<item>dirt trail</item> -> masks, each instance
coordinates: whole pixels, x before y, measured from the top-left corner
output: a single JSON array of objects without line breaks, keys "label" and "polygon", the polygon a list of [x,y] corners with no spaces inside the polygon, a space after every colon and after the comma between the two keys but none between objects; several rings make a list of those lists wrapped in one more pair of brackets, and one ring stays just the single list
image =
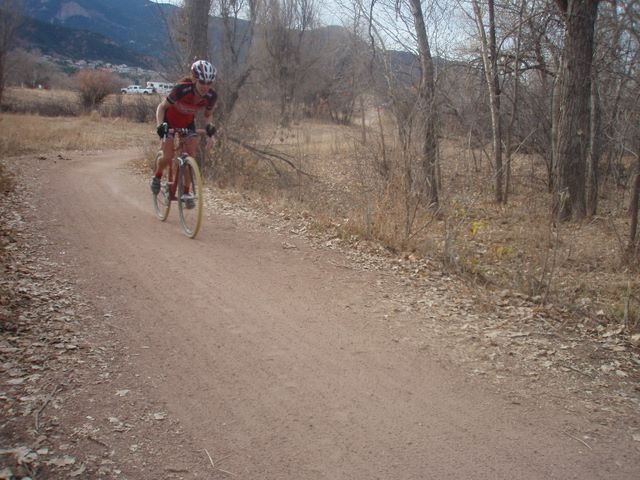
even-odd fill
[{"label": "dirt trail", "polygon": [[[153,218],[145,180],[132,174],[127,164],[137,152],[114,152],[41,163],[37,176],[43,181],[37,207],[56,252],[66,259],[86,300],[109,314],[114,340],[128,360],[119,378],[129,378],[129,389],[143,388],[144,401],[162,404],[181,434],[154,439],[168,451],[177,452],[191,445],[224,458],[224,469],[192,474],[193,478],[312,479],[637,479],[639,474],[637,445],[618,445],[613,437],[588,445],[566,432],[598,430],[587,418],[532,403],[511,402],[443,361],[429,351],[395,340],[387,327],[389,308],[384,296],[385,279],[375,272],[365,273],[342,268],[339,254],[298,244],[296,248],[283,248],[283,239],[265,229],[247,229],[230,217],[207,214],[197,240],[189,240],[181,234],[174,210],[165,224]],[[147,465],[147,473],[125,472],[126,478],[159,478],[167,465]],[[79,402],[77,416],[96,415],[86,406]]]}]

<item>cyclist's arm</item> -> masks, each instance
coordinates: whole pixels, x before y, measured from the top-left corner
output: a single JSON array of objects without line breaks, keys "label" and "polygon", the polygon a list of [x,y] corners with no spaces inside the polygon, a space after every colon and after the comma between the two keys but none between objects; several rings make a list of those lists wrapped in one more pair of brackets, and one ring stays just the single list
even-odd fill
[{"label": "cyclist's arm", "polygon": [[166,110],[169,108],[170,104],[167,100],[166,97],[158,106],[156,112],[156,124],[159,125],[163,123],[164,121]]},{"label": "cyclist's arm", "polygon": [[207,104],[204,110],[204,116],[206,121],[211,122],[213,112],[218,108],[218,94],[214,91],[210,91],[210,96]]}]

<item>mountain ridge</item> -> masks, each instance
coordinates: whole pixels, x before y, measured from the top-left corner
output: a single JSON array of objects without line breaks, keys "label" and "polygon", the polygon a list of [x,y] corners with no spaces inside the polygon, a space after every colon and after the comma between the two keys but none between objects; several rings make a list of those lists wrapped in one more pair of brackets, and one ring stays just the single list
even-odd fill
[{"label": "mountain ridge", "polygon": [[[28,49],[37,49],[44,53],[74,60],[95,60],[148,68],[155,68],[162,64],[170,44],[168,27],[169,19],[181,8],[171,4],[152,2],[148,0],[23,0],[23,11],[26,17],[25,27],[20,29],[19,46]],[[409,52],[388,51],[394,71],[407,81],[411,81],[419,69],[415,55]],[[324,26],[314,30],[315,41],[322,44],[347,42],[347,31],[341,26]],[[222,18],[210,16],[209,35],[214,57],[218,52],[215,47],[222,42],[223,31]],[[237,34],[241,37],[249,22],[241,20]]]},{"label": "mountain ridge", "polygon": [[79,30],[53,25],[31,18],[26,18],[22,20],[16,41],[16,46],[29,50],[38,50],[43,54],[66,59],[76,60],[101,61],[116,64],[126,64],[131,66],[148,67],[153,64],[153,59],[149,57],[118,45],[109,38],[89,31]]},{"label": "mountain ridge", "polygon": [[[157,58],[161,56],[168,34],[165,20],[179,8],[169,4],[160,4],[144,0],[24,0],[22,9],[30,29],[21,36],[22,44],[78,60],[80,55],[108,61],[108,58],[97,58],[106,52],[105,45],[111,44],[111,56],[127,59],[133,65],[148,66],[151,58]],[[61,35],[63,44],[65,38],[74,37],[86,48],[76,53],[62,45],[57,33]]]}]

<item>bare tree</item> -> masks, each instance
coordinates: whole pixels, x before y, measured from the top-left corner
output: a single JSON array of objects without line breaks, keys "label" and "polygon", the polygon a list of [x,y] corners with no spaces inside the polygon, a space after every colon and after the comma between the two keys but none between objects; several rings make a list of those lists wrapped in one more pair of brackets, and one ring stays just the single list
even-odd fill
[{"label": "bare tree", "polygon": [[166,27],[168,35],[162,67],[167,71],[167,75],[171,78],[183,76],[186,68],[190,66],[195,59],[208,59],[210,55],[208,29],[209,31],[209,13],[211,8],[212,0],[184,0],[179,8],[171,15],[167,16],[162,8],[156,5],[156,12]]},{"label": "bare tree", "polygon": [[[506,182],[503,200],[506,205],[510,193],[511,179],[511,167],[514,151],[513,147],[514,131],[517,117],[520,98],[520,83],[522,54],[521,50],[524,21],[525,0],[518,0],[520,4],[518,7],[517,20],[517,26],[515,30],[515,35],[513,51],[504,57],[508,58],[504,63],[504,73],[509,76],[513,75],[513,90],[511,98],[511,109],[509,122],[506,129],[505,136],[506,162]],[[508,66],[511,62],[512,66]]]},{"label": "bare tree", "polygon": [[409,0],[411,10],[414,20],[414,24],[417,41],[421,72],[420,82],[418,88],[418,103],[422,118],[422,129],[421,133],[422,143],[422,163],[425,179],[424,190],[431,206],[437,206],[439,202],[438,195],[437,168],[437,151],[436,112],[434,99],[435,95],[434,69],[420,0]]},{"label": "bare tree", "polygon": [[6,63],[7,55],[13,44],[16,32],[19,26],[21,20],[20,9],[20,0],[0,0],[0,100],[1,102],[6,79]]},{"label": "bare tree", "polygon": [[590,129],[591,71],[594,46],[594,32],[599,0],[556,0],[565,21],[565,41],[561,65],[558,77],[558,114],[554,119],[557,123],[557,139],[554,149],[554,160],[556,177],[553,206],[559,220],[580,219],[586,215],[585,181]]},{"label": "bare tree", "polygon": [[556,72],[559,68],[562,30],[558,20],[558,13],[554,5],[546,0],[527,0],[523,5],[525,9],[522,21],[523,32],[520,36],[523,43],[521,48],[522,58],[522,72],[531,71],[535,74],[529,76],[528,81],[523,81],[520,85],[522,91],[521,100],[523,104],[517,125],[521,136],[527,138],[526,146],[528,150],[538,153],[544,161],[547,177],[547,185],[549,192],[553,192],[554,178],[553,147],[556,138],[555,131],[556,124],[552,120],[558,102],[554,90]]},{"label": "bare tree", "polygon": [[29,87],[34,88],[40,85],[69,90],[75,88],[74,80],[63,71],[62,67],[52,62],[45,60],[38,51],[29,52],[21,48],[15,48],[7,55],[5,72],[6,80],[5,85],[25,85]]},{"label": "bare tree", "polygon": [[208,38],[209,16],[212,0],[185,0],[183,10],[187,35],[186,40],[187,61],[190,62],[196,59],[209,59],[209,43]]},{"label": "bare tree", "polygon": [[224,81],[219,84],[219,91],[221,95],[223,108],[220,114],[220,121],[230,116],[234,109],[242,88],[249,78],[254,68],[251,56],[251,51],[253,46],[260,0],[218,0],[213,11],[218,14],[222,22],[221,40],[219,45],[214,45],[213,48],[216,53],[216,63],[224,73]]},{"label": "bare tree", "polygon": [[495,7],[494,0],[488,0],[487,6],[489,23],[488,39],[484,23],[484,15],[479,0],[473,0],[473,4],[477,29],[481,39],[482,55],[485,77],[489,94],[490,111],[491,115],[493,155],[495,170],[495,199],[497,203],[503,203],[503,176],[502,153],[502,130],[501,107],[501,91],[499,82],[498,63],[498,57],[496,41]]},{"label": "bare tree", "polygon": [[295,100],[297,89],[304,79],[308,69],[308,64],[303,57],[303,42],[310,29],[315,25],[317,14],[314,0],[269,0],[266,6],[265,24],[263,33],[264,37],[264,44],[268,57],[268,73],[279,92],[280,121],[282,125],[288,125],[291,119],[291,108]]},{"label": "bare tree", "polygon": [[636,152],[635,154],[637,162],[636,163],[636,170],[632,187],[629,208],[629,234],[627,250],[630,254],[635,254],[638,250],[637,231],[640,202],[640,154]]},{"label": "bare tree", "polygon": [[[311,48],[320,54],[315,55],[306,80],[300,90],[304,103],[305,115],[312,117],[329,119],[338,124],[350,125],[356,110],[356,105],[360,104],[361,122],[364,122],[364,104],[373,82],[370,68],[371,57],[369,47],[363,39],[364,24],[360,11],[356,10],[342,28],[333,26],[316,29],[305,48]],[[366,132],[363,127],[362,134],[366,140]]]}]

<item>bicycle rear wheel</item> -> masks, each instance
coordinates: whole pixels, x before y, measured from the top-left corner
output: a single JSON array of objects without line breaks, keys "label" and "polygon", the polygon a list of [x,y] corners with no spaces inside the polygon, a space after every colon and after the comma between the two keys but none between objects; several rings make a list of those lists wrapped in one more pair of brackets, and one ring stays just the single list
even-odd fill
[{"label": "bicycle rear wheel", "polygon": [[[201,226],[203,203],[203,183],[199,168],[195,159],[189,156],[185,156],[178,173],[178,188],[176,196],[178,197],[178,206],[180,222],[184,233],[190,238],[194,238],[197,234]],[[188,194],[184,194],[184,187],[187,177],[189,181],[190,186]]]},{"label": "bicycle rear wheel", "polygon": [[[170,208],[170,194],[166,167],[161,180],[161,185],[160,192],[156,195],[152,194],[153,205],[155,213],[158,219],[164,222],[168,216]],[[157,170],[157,165],[163,154],[160,150],[156,156],[154,167],[154,174]]]}]

